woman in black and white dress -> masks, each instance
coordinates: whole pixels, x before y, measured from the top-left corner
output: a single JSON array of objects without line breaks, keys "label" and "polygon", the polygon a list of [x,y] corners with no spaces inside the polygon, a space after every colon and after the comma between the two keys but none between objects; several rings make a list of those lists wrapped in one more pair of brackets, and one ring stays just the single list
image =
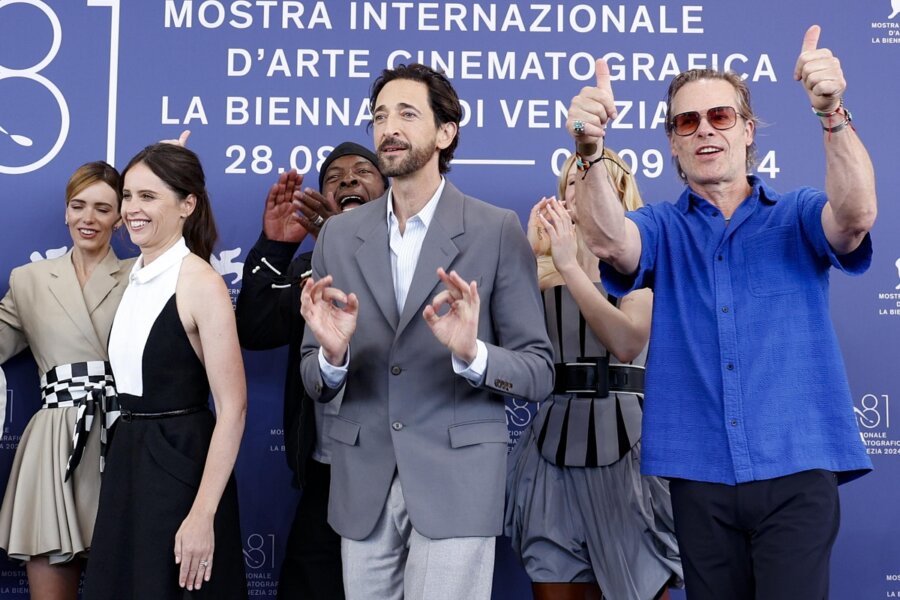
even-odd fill
[{"label": "woman in black and white dress", "polygon": [[[247,598],[239,524],[236,486],[232,472],[243,432],[246,409],[246,387],[231,301],[224,281],[207,263],[217,236],[201,166],[195,153],[176,144],[162,143],[149,146],[135,156],[124,170],[122,215],[133,242],[142,250],[114,321],[110,342],[110,360],[114,373],[122,380],[118,388],[121,412],[110,448],[101,491],[99,511],[85,587],[85,600],[205,598],[226,599]],[[207,404],[210,390],[215,404],[215,417]]]}]

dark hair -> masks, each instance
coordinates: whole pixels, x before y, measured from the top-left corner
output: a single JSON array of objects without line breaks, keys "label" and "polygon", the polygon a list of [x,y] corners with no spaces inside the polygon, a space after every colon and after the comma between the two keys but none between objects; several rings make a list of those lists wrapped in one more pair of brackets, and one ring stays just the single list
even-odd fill
[{"label": "dark hair", "polygon": [[456,125],[456,135],[447,148],[442,149],[439,156],[439,172],[443,174],[450,171],[450,163],[459,140],[459,124],[462,117],[462,110],[458,95],[450,82],[445,75],[427,66],[417,63],[407,65],[400,64],[393,69],[384,69],[373,83],[370,94],[370,105],[374,110],[378,96],[385,85],[394,80],[402,79],[420,82],[427,86],[430,106],[434,114],[435,125],[439,127],[446,123],[452,123]]},{"label": "dark hair", "polygon": [[[747,121],[753,123],[756,128],[760,122],[753,112],[751,104],[749,88],[739,75],[731,71],[723,72],[712,69],[693,69],[681,73],[674,78],[669,87],[666,95],[667,113],[665,126],[667,135],[671,138],[673,134],[673,121],[674,115],[672,109],[673,100],[678,91],[686,84],[701,80],[721,80],[731,84],[736,93],[737,107],[738,114]],[[756,144],[755,140],[747,147],[746,162],[746,169],[748,173],[752,170],[756,162]],[[686,183],[686,177],[677,158],[673,156],[673,163],[680,178]]]},{"label": "dark hair", "polygon": [[74,197],[88,187],[96,183],[103,182],[110,186],[115,192],[117,196],[117,210],[121,209],[122,197],[121,178],[117,170],[104,161],[94,161],[82,165],[72,174],[67,183],[65,192],[67,205]]},{"label": "dark hair", "polygon": [[192,252],[208,262],[218,237],[217,231],[205,182],[205,176],[199,159],[193,151],[173,143],[156,143],[145,148],[132,158],[122,172],[122,183],[126,174],[131,168],[140,163],[144,164],[174,192],[180,201],[192,194],[197,199],[193,213],[184,221],[183,234],[187,246]]}]

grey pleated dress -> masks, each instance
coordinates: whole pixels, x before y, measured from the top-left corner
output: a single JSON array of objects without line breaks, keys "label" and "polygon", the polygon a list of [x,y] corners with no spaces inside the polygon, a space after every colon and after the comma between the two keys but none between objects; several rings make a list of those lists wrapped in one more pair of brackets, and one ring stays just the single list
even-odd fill
[{"label": "grey pleated dress", "polygon": [[[606,598],[617,600],[645,600],[653,598],[670,579],[681,581],[682,571],[675,535],[668,485],[664,480],[640,475],[640,439],[643,395],[627,393],[611,388],[608,397],[600,398],[555,394],[543,402],[528,432],[524,433],[509,458],[505,532],[533,582],[598,582]],[[543,291],[546,323],[557,363],[575,361],[582,357],[609,357],[610,365],[621,365],[592,333],[565,285]],[[646,358],[646,349],[631,365],[642,368]],[[599,282],[600,292],[608,296]]]}]

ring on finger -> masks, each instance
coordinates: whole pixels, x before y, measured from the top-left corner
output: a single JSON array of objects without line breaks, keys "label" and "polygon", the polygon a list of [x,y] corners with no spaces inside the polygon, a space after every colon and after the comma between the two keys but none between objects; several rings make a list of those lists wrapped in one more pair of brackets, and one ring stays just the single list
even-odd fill
[{"label": "ring on finger", "polygon": [[313,225],[317,227],[321,227],[324,224],[325,220],[321,215],[317,215],[315,219],[313,221]]},{"label": "ring on finger", "polygon": [[208,566],[209,562],[206,560],[202,560],[198,562],[199,566],[205,568]]},{"label": "ring on finger", "polygon": [[585,130],[585,123],[581,120],[575,120],[573,124],[573,131],[576,136],[580,136],[584,134]]}]

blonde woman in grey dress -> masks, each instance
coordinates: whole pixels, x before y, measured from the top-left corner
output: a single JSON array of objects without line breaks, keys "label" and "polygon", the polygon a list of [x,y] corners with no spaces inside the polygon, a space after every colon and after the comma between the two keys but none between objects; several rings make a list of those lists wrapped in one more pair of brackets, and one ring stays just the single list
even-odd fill
[{"label": "blonde woman in grey dress", "polygon": [[[579,175],[574,155],[563,165],[558,195],[565,200],[543,199],[533,207],[527,231],[538,261],[538,274],[545,307],[545,319],[555,356],[557,376],[553,395],[543,402],[530,429],[520,439],[510,458],[506,532],[532,580],[536,600],[586,599],[643,600],[666,597],[668,584],[681,579],[681,566],[676,545],[667,484],[656,478],[640,476],[640,441],[644,370],[651,319],[652,291],[638,290],[619,300],[608,295],[601,282],[598,261],[583,245],[575,218],[574,180]],[[628,210],[642,205],[633,178],[621,168],[621,159],[613,151],[605,150],[606,165]]]},{"label": "blonde woman in grey dress", "polygon": [[[22,432],[0,511],[0,545],[12,559],[25,562],[32,599],[77,599],[78,582],[91,541],[99,498],[101,439],[106,421],[107,398],[113,396],[112,375],[108,365],[107,342],[113,318],[125,288],[132,261],[120,261],[109,244],[113,231],[119,224],[119,174],[103,161],[85,164],[72,175],[67,186],[65,218],[74,247],[62,257],[32,263],[12,270],[8,292],[0,302],[0,364],[29,346],[37,364],[41,382],[43,404]],[[73,433],[77,422],[81,429],[78,447],[73,454]],[[80,409],[84,419],[76,420]]]}]

